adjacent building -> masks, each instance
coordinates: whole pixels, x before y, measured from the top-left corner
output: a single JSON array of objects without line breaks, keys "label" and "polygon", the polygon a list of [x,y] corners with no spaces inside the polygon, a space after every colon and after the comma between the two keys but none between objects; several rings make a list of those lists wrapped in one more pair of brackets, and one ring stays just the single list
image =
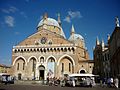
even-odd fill
[{"label": "adjacent building", "polygon": [[120,29],[118,17],[116,17],[115,22],[116,20],[116,24],[115,29],[110,37],[110,35],[108,35],[108,37],[107,44],[105,44],[103,40],[101,42],[100,44],[98,37],[96,40],[96,45],[93,51],[94,57],[94,74],[100,75],[100,77],[118,77],[120,74]]},{"label": "adjacent building", "polygon": [[[100,75],[100,77],[109,77],[110,75],[110,61],[109,50],[108,45],[109,47],[108,42],[106,45],[102,39],[101,43],[98,38],[98,36],[96,40],[96,45],[93,51],[94,59],[94,74],[96,75]],[[111,36],[108,36],[108,40],[109,42],[109,37]]]},{"label": "adjacent building", "polygon": [[85,41],[83,37],[79,34],[76,34],[75,30],[73,25],[72,24],[71,32],[67,32],[71,34],[69,38],[70,39],[66,39],[64,32],[62,28],[62,24],[60,19],[60,15],[58,15],[58,20],[52,19],[54,18],[49,18],[47,14],[45,14],[42,19],[38,24],[37,28],[37,32],[31,35],[21,42],[15,46],[13,46],[12,53],[12,70],[13,76],[14,76],[19,80],[33,80],[31,79],[40,80],[46,80],[47,77],[51,78],[55,77],[59,78],[64,76],[65,75],[75,73],[92,73],[93,68],[94,64],[92,59],[91,61],[89,58],[89,55],[85,45]]},{"label": "adjacent building", "polygon": [[6,73],[10,74],[10,66],[4,65],[5,64],[0,64],[0,73]]},{"label": "adjacent building", "polygon": [[111,74],[113,77],[117,77],[120,76],[120,29],[118,17],[116,17],[116,26],[110,38],[109,44],[110,52],[110,58],[111,70]]}]

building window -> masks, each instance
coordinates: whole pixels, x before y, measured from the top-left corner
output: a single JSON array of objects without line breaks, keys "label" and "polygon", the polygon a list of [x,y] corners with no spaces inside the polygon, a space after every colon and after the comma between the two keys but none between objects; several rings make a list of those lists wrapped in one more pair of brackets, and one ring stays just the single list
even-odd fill
[{"label": "building window", "polygon": [[19,62],[17,65],[17,70],[19,70]]},{"label": "building window", "polygon": [[69,62],[69,73],[71,70],[71,64]]},{"label": "building window", "polygon": [[23,63],[23,71],[25,67],[25,63]]},{"label": "building window", "polygon": [[41,63],[44,63],[44,57],[41,57],[40,60]]},{"label": "building window", "polygon": [[33,60],[33,61],[33,65],[32,69],[33,73],[36,65],[35,62],[35,60]]},{"label": "building window", "polygon": [[62,63],[62,72],[64,72],[64,63]]}]

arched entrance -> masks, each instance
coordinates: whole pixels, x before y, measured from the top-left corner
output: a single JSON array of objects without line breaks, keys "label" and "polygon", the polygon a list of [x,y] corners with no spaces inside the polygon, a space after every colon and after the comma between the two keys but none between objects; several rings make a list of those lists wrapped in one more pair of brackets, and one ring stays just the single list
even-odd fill
[{"label": "arched entrance", "polygon": [[25,71],[26,67],[25,66],[26,62],[23,57],[20,57],[15,59],[16,61],[14,63],[14,72],[18,73],[18,74],[14,76],[16,76],[18,80],[24,79]]},{"label": "arched entrance", "polygon": [[21,80],[22,74],[20,72],[18,75],[18,80]]},{"label": "arched entrance", "polygon": [[58,67],[59,71],[59,76],[60,74],[63,78],[63,74],[64,76],[69,74],[74,73],[74,64],[72,63],[74,63],[72,59],[70,57],[66,56],[65,56],[61,58],[59,62],[59,69]]},{"label": "arched entrance", "polygon": [[38,68],[39,72],[39,80],[44,80],[45,67],[42,65],[41,64]]},{"label": "arched entrance", "polygon": [[[29,79],[35,80],[35,75],[36,77],[35,73],[36,75],[36,65],[37,61],[36,57],[32,56],[28,59],[28,69],[29,67],[28,77],[32,77]],[[32,75],[31,76],[31,74],[32,74]]]},{"label": "arched entrance", "polygon": [[85,73],[85,70],[80,70],[80,74],[81,72],[82,74]]},{"label": "arched entrance", "polygon": [[52,57],[51,56],[48,60],[48,61],[47,65],[48,69],[47,77],[52,78],[55,76],[55,68],[56,64],[55,63],[55,59]]}]

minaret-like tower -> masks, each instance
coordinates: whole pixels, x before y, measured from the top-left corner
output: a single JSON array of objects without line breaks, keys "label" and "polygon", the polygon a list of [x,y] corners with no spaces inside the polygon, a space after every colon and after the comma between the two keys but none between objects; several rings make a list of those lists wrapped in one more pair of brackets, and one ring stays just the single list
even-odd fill
[{"label": "minaret-like tower", "polygon": [[104,45],[104,40],[102,38],[102,44],[101,42],[102,48],[103,52],[104,51],[105,43]]},{"label": "minaret-like tower", "polygon": [[43,17],[44,20],[48,18],[48,14],[46,12]]},{"label": "minaret-like tower", "polygon": [[58,22],[61,27],[61,24],[60,13],[58,13]]},{"label": "minaret-like tower", "polygon": [[120,27],[119,24],[119,18],[117,16],[115,19],[116,27]]},{"label": "minaret-like tower", "polygon": [[110,34],[107,35],[107,39],[109,42],[110,38]]},{"label": "minaret-like tower", "polygon": [[97,36],[96,41],[96,45],[100,45],[99,38]]},{"label": "minaret-like tower", "polygon": [[110,34],[108,34],[107,37],[107,44],[109,45],[110,38]]},{"label": "minaret-like tower", "polygon": [[76,34],[75,33],[74,25],[72,23],[71,34],[72,35]]},{"label": "minaret-like tower", "polygon": [[47,22],[48,14],[46,12],[43,17],[43,28],[46,29],[47,29],[47,24],[46,26]]}]

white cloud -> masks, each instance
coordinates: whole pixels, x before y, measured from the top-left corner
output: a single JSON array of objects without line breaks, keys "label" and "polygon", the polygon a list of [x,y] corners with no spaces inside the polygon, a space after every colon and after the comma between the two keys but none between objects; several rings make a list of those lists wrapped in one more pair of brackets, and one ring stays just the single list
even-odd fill
[{"label": "white cloud", "polygon": [[6,13],[10,13],[9,10],[5,9],[2,9],[2,12]]},{"label": "white cloud", "polygon": [[2,9],[2,12],[10,14],[8,13],[14,13],[19,10],[16,8],[17,7],[11,6],[7,9]]},{"label": "white cloud", "polygon": [[22,11],[22,12],[19,13],[25,18],[27,18],[27,17],[26,13]]},{"label": "white cloud", "polygon": [[64,18],[64,22],[65,21],[69,23],[71,22],[71,20],[69,16],[67,16]]},{"label": "white cloud", "polygon": [[20,14],[22,17],[27,18],[28,18],[28,17],[25,12],[21,11],[16,7],[12,6],[7,7],[9,8],[5,8],[1,9],[2,12],[8,14],[15,13],[16,14]]},{"label": "white cloud", "polygon": [[80,12],[81,11],[68,11],[68,15],[72,18],[81,18],[82,16]]},{"label": "white cloud", "polygon": [[9,11],[13,13],[14,13],[19,10],[15,7],[14,6],[10,6]]},{"label": "white cloud", "polygon": [[15,32],[15,35],[19,35],[21,33],[19,32]]},{"label": "white cloud", "polygon": [[68,22],[69,23],[70,23],[72,19],[78,18],[82,18],[82,16],[80,12],[81,11],[68,11],[67,14],[68,14],[64,19],[64,21]]},{"label": "white cloud", "polygon": [[14,27],[15,20],[14,19],[12,16],[5,16],[5,23],[10,27]]}]

